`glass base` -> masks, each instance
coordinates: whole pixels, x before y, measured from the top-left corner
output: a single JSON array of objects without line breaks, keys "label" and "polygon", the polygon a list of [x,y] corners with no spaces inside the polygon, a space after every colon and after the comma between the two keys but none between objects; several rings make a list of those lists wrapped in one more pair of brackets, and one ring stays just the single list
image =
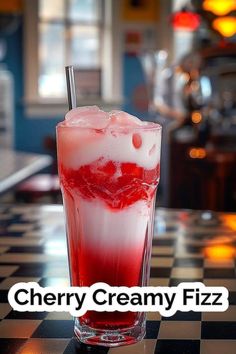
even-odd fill
[{"label": "glass base", "polygon": [[117,330],[107,330],[95,329],[85,325],[81,326],[78,319],[75,319],[75,323],[74,330],[76,337],[83,343],[93,345],[98,345],[108,347],[114,347],[133,344],[140,341],[144,338],[145,334],[146,325],[146,321],[142,322],[142,324],[129,328]]}]

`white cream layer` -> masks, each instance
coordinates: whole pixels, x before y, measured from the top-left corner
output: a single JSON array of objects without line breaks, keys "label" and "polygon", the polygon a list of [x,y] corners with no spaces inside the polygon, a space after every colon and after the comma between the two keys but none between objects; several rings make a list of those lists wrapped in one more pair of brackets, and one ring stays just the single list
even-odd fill
[{"label": "white cream layer", "polygon": [[[89,164],[102,157],[106,160],[111,160],[117,162],[127,162],[134,163],[146,169],[154,169],[160,160],[161,129],[155,129],[151,130],[145,129],[133,129],[129,128],[129,132],[124,134],[118,131],[105,130],[103,133],[91,129],[75,127],[66,127],[60,126],[57,133],[58,149],[58,153],[59,161],[66,167],[76,169],[83,165]],[[133,134],[139,134],[142,140],[142,144],[140,148],[135,148],[133,141]]]},{"label": "white cream layer", "polygon": [[129,207],[119,211],[113,211],[106,206],[102,201],[88,201],[81,198],[76,200],[77,216],[79,218],[78,225],[81,231],[81,240],[83,245],[90,246],[100,251],[109,249],[109,253],[114,250],[116,252],[129,249],[132,257],[132,248],[143,247],[144,242],[151,210],[150,209],[145,201],[140,201],[134,204]]}]

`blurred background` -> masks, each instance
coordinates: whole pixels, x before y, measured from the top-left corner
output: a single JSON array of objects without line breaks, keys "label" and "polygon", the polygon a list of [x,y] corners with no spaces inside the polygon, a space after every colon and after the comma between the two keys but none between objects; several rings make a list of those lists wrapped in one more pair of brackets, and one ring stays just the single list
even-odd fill
[{"label": "blurred background", "polygon": [[96,104],[105,109],[122,109],[143,119],[159,122],[163,127],[163,144],[161,166],[161,179],[157,201],[158,206],[177,208],[205,209],[227,211],[236,211],[236,0],[35,0],[9,0],[0,2],[0,200],[35,203],[48,202],[61,203],[56,163],[55,127],[58,121],[62,120],[67,110],[66,88],[64,65],[74,65],[79,106]]}]

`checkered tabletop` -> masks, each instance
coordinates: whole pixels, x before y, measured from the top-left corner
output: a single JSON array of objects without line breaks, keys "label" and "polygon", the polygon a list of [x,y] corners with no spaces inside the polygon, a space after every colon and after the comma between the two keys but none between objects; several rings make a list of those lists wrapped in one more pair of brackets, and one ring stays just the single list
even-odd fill
[{"label": "checkered tabletop", "polygon": [[13,311],[7,301],[8,290],[14,283],[21,282],[36,281],[42,286],[68,285],[68,272],[63,212],[61,206],[26,206],[0,207],[0,350],[0,354],[73,354],[77,353],[142,354],[236,354],[236,288],[235,265],[236,227],[236,214],[213,214],[208,212],[174,211],[159,209],[156,214],[155,233],[152,253],[150,286],[175,286],[181,282],[201,281],[208,286],[226,286],[230,293],[229,299],[230,305],[228,311],[221,313],[201,313],[191,312],[183,313],[179,312],[168,318],[161,317],[158,313],[148,313],[147,332],[145,339],[138,344],[110,349],[99,347],[90,347],[79,343],[73,336],[73,321],[69,314],[64,313],[28,312],[24,313]]}]

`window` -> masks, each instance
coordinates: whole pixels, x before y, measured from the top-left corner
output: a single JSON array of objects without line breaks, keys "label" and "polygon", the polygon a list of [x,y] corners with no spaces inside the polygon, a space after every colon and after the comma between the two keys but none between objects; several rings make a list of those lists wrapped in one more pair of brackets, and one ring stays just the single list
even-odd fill
[{"label": "window", "polygon": [[66,63],[70,63],[78,68],[76,71],[78,79],[78,90],[81,96],[101,96],[101,54],[102,32],[102,0],[39,0],[39,20],[38,24],[39,42],[39,77],[38,81],[39,95],[42,97],[61,97],[65,96],[66,92],[64,73],[63,69]]},{"label": "window", "polygon": [[29,1],[25,0],[25,45],[26,103],[27,107],[37,107],[36,113],[28,110],[29,115],[41,114],[39,109],[53,104],[53,112],[57,113],[59,106],[61,112],[66,104],[66,88],[64,66],[69,65],[74,65],[75,71],[76,86],[80,104],[91,104],[103,101],[112,103],[120,101],[121,74],[121,58],[119,22],[117,14],[117,2],[110,0],[39,0]]}]

